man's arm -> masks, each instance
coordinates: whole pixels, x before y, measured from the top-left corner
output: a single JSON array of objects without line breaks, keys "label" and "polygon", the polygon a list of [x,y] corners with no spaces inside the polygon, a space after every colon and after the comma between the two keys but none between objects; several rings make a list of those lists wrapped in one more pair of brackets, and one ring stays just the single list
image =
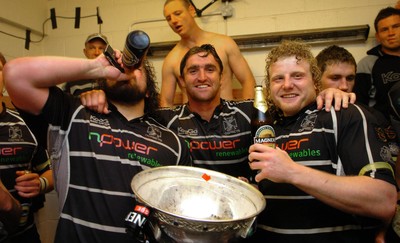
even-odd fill
[{"label": "man's arm", "polygon": [[388,183],[382,180],[371,178],[367,176],[338,176],[314,169],[294,162],[287,153],[279,148],[275,149],[259,144],[255,144],[250,147],[249,161],[257,161],[250,164],[251,169],[260,171],[256,177],[256,182],[266,178],[278,183],[288,183],[293,185],[333,207],[349,213],[371,217],[379,219],[384,222],[388,223],[394,215],[397,196],[395,186]]},{"label": "man's arm", "polygon": [[242,95],[241,99],[254,99],[254,89],[256,82],[252,72],[247,62],[241,53],[239,48],[233,39],[228,36],[224,42],[226,46],[225,50],[228,57],[228,61],[230,66],[233,73],[240,83],[242,87]]},{"label": "man's arm", "polygon": [[162,79],[160,97],[160,107],[173,107],[174,103],[174,99],[176,88],[176,87],[178,80],[174,73],[174,65],[179,65],[179,61],[177,59],[175,64],[173,59],[169,54],[165,59],[163,63],[162,70]]},{"label": "man's arm", "polygon": [[[15,106],[21,109],[36,115],[40,113],[47,100],[49,93],[49,87],[51,87],[65,82],[83,79],[87,79],[108,78],[116,80],[128,79],[128,77],[117,69],[109,64],[108,60],[102,55],[95,59],[83,59],[60,57],[26,57],[14,59],[5,65],[3,73],[7,90]],[[117,57],[120,59],[120,52]]]}]

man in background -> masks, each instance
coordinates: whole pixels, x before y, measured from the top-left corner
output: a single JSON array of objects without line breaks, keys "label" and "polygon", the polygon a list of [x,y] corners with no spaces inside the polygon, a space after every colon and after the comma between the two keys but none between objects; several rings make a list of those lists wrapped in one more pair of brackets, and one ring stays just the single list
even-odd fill
[{"label": "man in background", "polygon": [[[400,92],[400,78],[400,10],[398,1],[395,7],[388,7],[380,10],[374,21],[375,34],[376,40],[381,43],[367,52],[368,56],[364,57],[358,64],[358,67],[354,89],[357,96],[357,100],[362,103],[373,107],[384,115],[386,119],[390,121],[392,127],[397,133],[397,142],[400,143],[400,123],[398,115],[399,113],[395,111],[393,104],[390,100],[390,94],[394,94]],[[400,173],[400,167],[397,172]],[[399,160],[396,164],[400,164]]]},{"label": "man in background", "polygon": [[[334,45],[332,45],[324,49],[316,56],[317,62],[322,74],[321,81],[322,90],[329,88],[337,88],[346,92],[352,92],[354,87],[357,67],[356,61],[351,53],[344,48]],[[389,120],[379,111],[371,107],[365,106],[377,119],[383,129],[380,134],[385,136],[388,139],[392,154],[395,160],[397,156],[399,149],[398,145],[399,139]],[[399,183],[400,181],[400,175],[399,177]]]},{"label": "man in background", "polygon": [[390,108],[388,94],[394,84],[400,81],[400,10],[392,7],[388,7],[379,11],[374,22],[376,40],[381,43],[367,52],[368,56],[364,57],[358,64],[354,92],[356,93],[358,102],[371,106],[379,111],[390,121]]},{"label": "man in background", "polygon": [[[83,50],[84,55],[89,59],[94,59],[103,53],[106,48],[108,44],[107,36],[99,33],[95,33],[88,36],[85,42],[85,47]],[[65,83],[64,90],[68,93],[77,96],[84,92],[92,90],[98,88],[98,80],[80,80],[78,81]]]},{"label": "man in background", "polygon": [[[160,103],[161,107],[172,107],[174,99],[176,86],[178,84],[179,70],[179,65],[180,61],[187,51],[192,47],[204,44],[210,44],[214,46],[223,63],[224,69],[221,81],[221,90],[220,97],[228,101],[234,99],[233,94],[233,81],[234,75],[240,83],[242,87],[242,96],[237,99],[250,99],[254,98],[254,92],[255,80],[247,62],[241,53],[237,45],[233,39],[227,36],[202,30],[196,22],[194,17],[196,14],[193,5],[187,0],[167,0],[164,5],[164,15],[171,29],[180,36],[180,40],[167,56],[164,61],[162,69],[162,77]],[[179,85],[182,91],[183,99],[183,103],[187,103],[187,98],[185,88]]]},{"label": "man in background", "polygon": [[[337,88],[347,92],[352,92],[354,86],[357,66],[356,62],[352,54],[344,48],[334,45],[332,45],[322,50],[316,57],[320,69],[322,73],[321,81],[322,89],[331,88]],[[388,141],[390,151],[394,160],[398,157],[396,164],[395,177],[398,185],[400,185],[400,161],[398,156],[399,150],[398,138],[395,131],[388,120],[378,111],[371,107],[365,106],[376,118],[382,128],[378,130],[380,136],[385,136]],[[400,238],[393,232],[392,227],[390,227],[386,235],[386,240],[388,243],[393,242],[400,242]],[[378,237],[385,237],[382,235],[378,235]],[[398,194],[398,198],[400,198],[400,194]]]},{"label": "man in background", "polygon": [[342,47],[335,45],[331,45],[322,50],[316,57],[318,66],[322,74],[321,79],[321,86],[322,90],[329,88],[336,88],[346,92],[352,92],[355,83],[356,69],[356,62],[352,54]]},{"label": "man in background", "polygon": [[[317,62],[322,74],[321,81],[322,90],[329,88],[337,88],[346,92],[352,92],[355,84],[357,65],[353,56],[349,51],[342,47],[333,45],[324,49],[316,56]],[[399,149],[398,145],[399,139],[389,120],[379,111],[371,107],[365,106],[377,119],[383,129],[382,131],[388,140],[392,154],[395,160]]]}]

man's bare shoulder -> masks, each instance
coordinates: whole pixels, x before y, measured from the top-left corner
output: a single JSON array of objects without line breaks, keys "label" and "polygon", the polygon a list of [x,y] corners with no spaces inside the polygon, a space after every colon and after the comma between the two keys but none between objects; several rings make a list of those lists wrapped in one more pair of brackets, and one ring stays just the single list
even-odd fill
[{"label": "man's bare shoulder", "polygon": [[179,42],[173,47],[173,48],[167,55],[165,59],[165,61],[172,60],[180,60],[185,54],[188,50],[188,49]]},{"label": "man's bare shoulder", "polygon": [[231,49],[237,46],[234,40],[230,37],[226,35],[212,32],[206,32],[205,39],[211,44],[218,50],[224,50],[226,51]]}]

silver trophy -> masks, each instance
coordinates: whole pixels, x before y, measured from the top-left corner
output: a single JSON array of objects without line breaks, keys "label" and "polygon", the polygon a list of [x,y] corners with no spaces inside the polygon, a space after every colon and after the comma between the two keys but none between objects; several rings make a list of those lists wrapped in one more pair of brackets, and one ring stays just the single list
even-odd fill
[{"label": "silver trophy", "polygon": [[200,168],[185,166],[164,166],[143,171],[139,173],[132,179],[131,186],[138,202],[148,207],[151,212],[148,217],[148,222],[156,242],[232,242],[236,239],[246,238],[255,227],[252,227],[257,215],[265,208],[266,203],[264,197],[255,187],[234,177],[214,171]]}]

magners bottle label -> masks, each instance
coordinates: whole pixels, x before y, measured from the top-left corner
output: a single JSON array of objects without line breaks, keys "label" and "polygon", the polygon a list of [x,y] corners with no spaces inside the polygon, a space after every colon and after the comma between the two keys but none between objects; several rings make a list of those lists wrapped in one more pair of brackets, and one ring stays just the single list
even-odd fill
[{"label": "magners bottle label", "polygon": [[268,125],[262,125],[256,130],[254,138],[254,143],[258,143],[266,145],[270,147],[275,148],[275,132],[272,126]]}]

